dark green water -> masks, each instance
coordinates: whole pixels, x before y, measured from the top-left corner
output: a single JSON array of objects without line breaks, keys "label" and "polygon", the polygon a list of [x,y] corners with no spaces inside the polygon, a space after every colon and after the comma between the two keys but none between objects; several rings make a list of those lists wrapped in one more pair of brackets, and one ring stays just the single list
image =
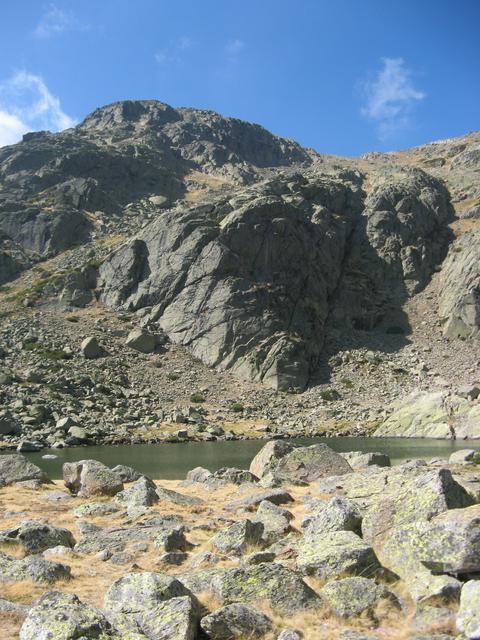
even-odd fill
[{"label": "dark green water", "polygon": [[[179,443],[80,447],[25,454],[33,462],[46,471],[53,479],[62,478],[62,463],[84,459],[96,459],[110,467],[120,464],[129,465],[156,479],[183,479],[188,471],[194,467],[201,466],[213,471],[225,466],[248,468],[251,460],[266,442],[259,440],[248,441],[223,441],[199,443]],[[376,451],[387,453],[395,464],[410,458],[430,458],[435,457],[448,458],[453,451],[466,448],[480,449],[480,441],[457,441],[426,439],[371,438],[337,437],[333,438],[297,439],[291,442],[305,445],[324,441],[337,452],[353,451],[371,452]],[[41,457],[47,453],[57,455],[55,460],[46,460]]]}]

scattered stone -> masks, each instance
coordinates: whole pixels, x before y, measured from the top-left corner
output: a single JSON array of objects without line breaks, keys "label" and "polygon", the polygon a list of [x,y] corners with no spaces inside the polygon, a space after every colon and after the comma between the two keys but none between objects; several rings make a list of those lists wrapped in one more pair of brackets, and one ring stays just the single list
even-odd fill
[{"label": "scattered stone", "polygon": [[294,517],[289,511],[278,506],[268,501],[262,501],[259,506],[257,512],[253,521],[262,523],[263,527],[262,540],[267,546],[276,542],[290,532],[291,528],[290,522]]},{"label": "scattered stone", "polygon": [[89,359],[96,359],[107,355],[105,349],[100,345],[95,337],[86,337],[82,342],[80,348],[82,354],[84,358]]},{"label": "scattered stone", "polygon": [[151,353],[155,350],[157,343],[155,336],[141,329],[133,329],[129,334],[126,340],[125,345],[135,350],[146,354]]},{"label": "scattered stone", "polygon": [[227,509],[238,509],[244,507],[246,508],[258,506],[261,502],[266,501],[270,502],[273,504],[278,505],[293,502],[293,497],[286,490],[279,488],[266,489],[267,490],[252,494],[229,503],[226,506]]},{"label": "scattered stone", "polygon": [[195,496],[188,496],[170,489],[165,488],[157,485],[156,490],[157,495],[160,500],[165,500],[172,503],[183,506],[196,506],[203,505],[204,501],[200,498]]},{"label": "scattered stone", "polygon": [[266,615],[252,607],[241,604],[232,604],[221,608],[202,618],[200,625],[202,629],[211,640],[242,640],[245,638],[260,638],[273,630],[273,625],[271,620]]},{"label": "scattered stone", "polygon": [[186,478],[187,482],[194,482],[203,483],[208,481],[212,477],[212,473],[208,469],[201,467],[196,467],[188,472]]},{"label": "scattered stone", "polygon": [[81,518],[86,517],[100,517],[113,514],[119,511],[119,507],[113,503],[103,502],[94,503],[88,503],[81,505],[73,510],[73,514],[77,517]]}]

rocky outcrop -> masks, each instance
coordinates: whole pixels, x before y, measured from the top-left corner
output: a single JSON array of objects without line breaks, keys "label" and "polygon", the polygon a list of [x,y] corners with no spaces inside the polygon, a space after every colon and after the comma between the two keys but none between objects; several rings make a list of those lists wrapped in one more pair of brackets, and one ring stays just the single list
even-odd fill
[{"label": "rocky outcrop", "polygon": [[421,171],[406,170],[379,179],[372,193],[364,202],[360,175],[323,176],[312,173],[270,180],[207,205],[165,213],[117,251],[101,266],[102,299],[110,306],[132,310],[153,307],[150,316],[173,341],[184,345],[197,357],[210,366],[234,370],[239,376],[260,381],[277,389],[303,388],[320,359],[329,321],[359,328],[373,328],[385,319],[386,309],[398,308],[408,296],[425,286],[435,265],[442,259],[449,238],[447,224],[451,215],[447,192],[441,185]]},{"label": "rocky outcrop", "polygon": [[480,249],[480,232],[467,233],[457,240],[450,249],[448,256],[443,265],[441,274],[442,282],[441,293],[439,301],[439,314],[444,327],[444,334],[450,337],[478,338],[480,334],[480,265],[479,261]]},{"label": "rocky outcrop", "polygon": [[427,393],[416,392],[398,401],[394,406],[391,414],[373,434],[378,437],[397,437],[466,438],[480,438],[480,405],[458,395],[440,391]]}]

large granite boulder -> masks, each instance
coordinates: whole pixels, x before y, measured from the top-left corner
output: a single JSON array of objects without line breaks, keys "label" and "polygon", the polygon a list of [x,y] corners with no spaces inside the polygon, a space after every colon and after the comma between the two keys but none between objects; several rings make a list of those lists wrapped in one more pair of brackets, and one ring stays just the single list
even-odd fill
[{"label": "large granite boulder", "polygon": [[291,531],[291,525],[290,523],[293,518],[293,513],[266,500],[261,502],[254,517],[254,522],[260,522],[263,526],[263,531],[261,535],[261,539],[267,546],[277,542]]},{"label": "large granite boulder", "polygon": [[8,582],[12,581],[16,582],[29,581],[43,583],[51,583],[60,580],[68,580],[71,576],[70,567],[59,563],[46,560],[40,556],[32,555],[19,559],[0,552],[0,582],[4,581]]},{"label": "large granite boulder", "polygon": [[467,574],[480,572],[480,505],[475,505],[461,509],[452,509],[438,515],[431,520],[429,529],[423,534],[418,556],[423,564],[435,573]]},{"label": "large granite boulder", "polygon": [[274,609],[286,613],[298,611],[318,606],[320,601],[318,596],[302,579],[297,573],[281,565],[273,563],[248,566],[236,569],[230,569],[212,576],[210,586],[212,591],[222,604],[226,605],[234,603],[253,603],[261,601],[268,601]]},{"label": "large granite boulder", "polygon": [[297,565],[299,570],[306,575],[312,575],[324,579],[329,579],[348,575],[373,576],[381,566],[371,546],[367,544],[357,535],[351,531],[339,531],[327,532],[307,531],[297,544]]},{"label": "large granite boulder", "polygon": [[458,611],[456,623],[458,630],[464,634],[469,640],[478,640],[480,637],[480,580],[470,580],[464,584],[462,590],[460,598],[460,606]]},{"label": "large granite boulder", "polygon": [[356,533],[360,533],[362,520],[362,514],[360,509],[356,503],[345,498],[335,496],[328,501],[318,504],[316,504],[311,514],[307,515],[302,524],[307,533],[312,532],[320,533],[334,531],[352,531]]},{"label": "large granite boulder", "polygon": [[334,476],[350,473],[352,470],[347,461],[339,454],[330,449],[327,445],[322,443],[304,447],[298,447],[280,458],[273,471],[274,478],[283,482],[294,482],[308,483],[323,477]]},{"label": "large granite boulder", "polygon": [[42,639],[63,640],[75,640],[79,639],[86,640],[123,640],[120,636],[116,634],[102,612],[91,606],[83,603],[74,595],[54,591],[43,594],[30,610],[21,628],[19,636],[20,640],[38,640]]},{"label": "large granite boulder", "polygon": [[259,478],[263,477],[267,473],[272,472],[277,465],[280,459],[293,450],[294,446],[289,442],[282,440],[272,440],[263,446],[253,459],[250,465],[250,471]]},{"label": "large granite boulder", "polygon": [[119,503],[128,507],[135,506],[151,506],[159,501],[159,497],[157,491],[155,483],[150,479],[144,476],[142,476],[128,487],[128,488],[116,494],[115,499]]},{"label": "large granite boulder", "polygon": [[385,586],[377,584],[373,580],[359,576],[357,577],[351,577],[329,582],[320,590],[320,594],[334,614],[343,617],[350,617],[372,612],[382,601],[387,600],[391,603],[399,606],[395,596],[387,590]]},{"label": "large granite boulder", "polygon": [[127,574],[113,583],[105,595],[104,602],[105,615],[122,638],[133,638],[137,640],[154,640],[161,638],[167,640],[194,640],[199,618],[198,603],[193,595],[179,580],[163,574],[144,572]]},{"label": "large granite boulder", "polygon": [[113,496],[123,490],[123,483],[118,475],[100,462],[95,460],[82,460],[78,462],[65,463],[63,466],[63,479],[66,487],[74,494],[84,497],[89,497],[101,495]]},{"label": "large granite boulder", "polygon": [[51,483],[50,479],[43,471],[20,454],[2,454],[0,457],[0,487],[10,485],[19,482],[32,481],[38,483]]},{"label": "large granite boulder", "polygon": [[428,520],[448,509],[461,508],[473,505],[473,499],[461,485],[454,480],[451,473],[448,469],[440,468],[423,473],[409,479],[404,477],[402,484],[386,486],[384,491],[365,513],[362,523],[362,531],[364,539],[374,544],[375,548],[381,544],[382,540],[389,535],[389,531],[396,525]]}]

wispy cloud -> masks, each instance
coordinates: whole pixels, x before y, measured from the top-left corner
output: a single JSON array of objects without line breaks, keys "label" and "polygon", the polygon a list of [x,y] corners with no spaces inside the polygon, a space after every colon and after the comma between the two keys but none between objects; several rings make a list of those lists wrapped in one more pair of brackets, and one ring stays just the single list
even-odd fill
[{"label": "wispy cloud", "polygon": [[59,98],[52,94],[41,77],[24,71],[20,71],[4,82],[0,84],[0,146],[16,143],[25,132],[45,129],[53,131],[59,131],[72,126],[77,122],[62,110]]},{"label": "wispy cloud", "polygon": [[239,56],[242,51],[245,47],[245,42],[238,38],[236,38],[228,41],[225,47],[225,52],[228,58],[232,61],[236,60]]},{"label": "wispy cloud", "polygon": [[63,10],[53,3],[48,5],[34,30],[34,35],[39,38],[49,38],[66,32],[75,31],[84,31],[88,29],[88,26],[80,23],[72,12]]},{"label": "wispy cloud", "polygon": [[361,110],[361,114],[376,123],[379,138],[383,140],[410,125],[412,112],[414,105],[425,98],[426,94],[414,87],[411,78],[411,72],[405,64],[404,58],[382,58],[382,67],[376,74],[374,78],[364,82],[362,87],[365,99],[365,104]]},{"label": "wispy cloud", "polygon": [[187,36],[181,36],[178,40],[159,50],[155,54],[155,60],[159,65],[163,65],[182,62],[185,52],[193,47],[193,41]]}]

